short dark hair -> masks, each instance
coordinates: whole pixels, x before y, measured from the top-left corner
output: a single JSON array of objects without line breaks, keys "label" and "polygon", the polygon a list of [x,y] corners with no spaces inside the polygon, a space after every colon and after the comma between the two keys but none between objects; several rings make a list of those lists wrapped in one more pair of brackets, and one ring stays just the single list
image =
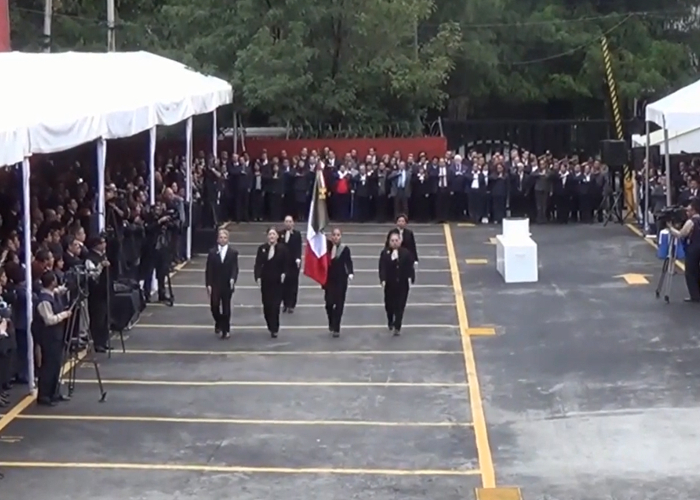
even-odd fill
[{"label": "short dark hair", "polygon": [[47,288],[56,282],[57,280],[56,274],[52,271],[48,271],[44,273],[43,273],[40,279],[40,280],[42,287]]},{"label": "short dark hair", "polygon": [[397,223],[400,219],[404,219],[405,222],[408,222],[408,218],[407,215],[403,214],[399,214],[396,218],[396,221]]},{"label": "short dark hair", "polygon": [[696,213],[700,214],[700,199],[696,198],[692,198],[690,202],[690,206]]},{"label": "short dark hair", "polygon": [[42,248],[37,251],[35,257],[36,260],[41,262],[45,262],[49,261],[52,255],[50,251]]}]

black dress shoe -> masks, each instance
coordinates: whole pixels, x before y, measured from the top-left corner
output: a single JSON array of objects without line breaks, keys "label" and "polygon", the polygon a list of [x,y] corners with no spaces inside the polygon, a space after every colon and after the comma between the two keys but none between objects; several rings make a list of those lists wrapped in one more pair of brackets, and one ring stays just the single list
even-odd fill
[{"label": "black dress shoe", "polygon": [[396,336],[400,336],[400,330],[396,329],[394,329],[393,332],[393,336],[398,337]]},{"label": "black dress shoe", "polygon": [[221,337],[221,339],[229,339],[230,337],[230,332],[224,331],[226,332],[222,332]]},{"label": "black dress shoe", "polygon": [[696,303],[700,302],[700,299],[686,298],[685,297],[684,302],[691,303]]},{"label": "black dress shoe", "polygon": [[51,407],[56,406],[56,402],[55,404],[50,398],[43,398],[43,397],[37,399],[37,404],[41,406],[46,406]]},{"label": "black dress shoe", "polygon": [[59,395],[52,398],[51,397],[51,401],[55,403],[60,402],[67,402],[71,400],[71,398],[62,394],[59,394]]},{"label": "black dress shoe", "polygon": [[282,312],[284,313],[286,313],[290,310],[286,307],[283,307]]},{"label": "black dress shoe", "polygon": [[332,337],[335,338],[339,338],[340,334],[339,332],[335,331],[333,332],[332,333]]},{"label": "black dress shoe", "polygon": [[274,338],[278,338],[278,333],[276,332],[270,332],[271,336],[271,338],[276,339]]},{"label": "black dress shoe", "polygon": [[94,349],[96,353],[106,353],[109,351],[113,350],[114,349],[110,346],[95,346],[95,348]]},{"label": "black dress shoe", "polygon": [[289,314],[293,314],[294,312],[294,308],[291,308],[291,307],[287,309],[287,311]]}]

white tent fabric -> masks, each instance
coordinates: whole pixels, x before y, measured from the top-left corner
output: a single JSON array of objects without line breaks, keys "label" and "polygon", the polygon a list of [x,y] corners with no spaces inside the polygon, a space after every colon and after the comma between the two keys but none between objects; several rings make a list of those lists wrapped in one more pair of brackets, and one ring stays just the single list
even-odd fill
[{"label": "white tent fabric", "polygon": [[700,127],[700,80],[646,106],[645,117],[646,121],[652,122],[666,129],[679,131],[688,130]]},{"label": "white tent fabric", "polygon": [[0,87],[0,166],[18,163],[31,154],[60,152],[99,138],[111,139],[128,137],[160,125],[173,125],[194,115],[209,113],[221,106],[232,102],[233,93],[231,85],[223,80],[198,73],[178,62],[146,52],[108,53],[75,53],[41,54],[13,52],[0,54],[0,72],[5,76]]},{"label": "white tent fabric", "polygon": [[[685,153],[700,153],[700,127],[693,129],[680,132],[669,131],[669,140],[668,144],[669,154],[673,155]],[[658,130],[649,134],[649,146],[654,147],[659,146],[661,154],[665,154],[666,150],[664,142],[664,130]],[[646,147],[647,136],[636,134],[632,136],[632,143],[633,147]]]}]

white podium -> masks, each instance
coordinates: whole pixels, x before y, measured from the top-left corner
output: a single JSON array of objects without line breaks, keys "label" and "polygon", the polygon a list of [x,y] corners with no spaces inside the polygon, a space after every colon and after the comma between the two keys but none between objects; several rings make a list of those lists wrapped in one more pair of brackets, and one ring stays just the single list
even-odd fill
[{"label": "white podium", "polygon": [[537,244],[531,239],[529,228],[529,220],[525,218],[508,218],[503,220],[503,234],[496,236],[497,270],[507,283],[534,283],[538,281],[538,257]]}]

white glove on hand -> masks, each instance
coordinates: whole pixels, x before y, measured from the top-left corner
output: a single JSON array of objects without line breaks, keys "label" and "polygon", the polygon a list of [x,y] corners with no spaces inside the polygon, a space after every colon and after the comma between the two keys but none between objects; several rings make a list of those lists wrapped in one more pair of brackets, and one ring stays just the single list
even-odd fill
[{"label": "white glove on hand", "polygon": [[284,283],[285,279],[285,274],[282,274],[281,277],[281,283]]},{"label": "white glove on hand", "polygon": [[353,274],[349,274],[348,277],[349,280],[352,281],[354,277],[354,275]]},{"label": "white glove on hand", "polygon": [[301,259],[296,259],[296,264],[299,269],[301,263]]}]

